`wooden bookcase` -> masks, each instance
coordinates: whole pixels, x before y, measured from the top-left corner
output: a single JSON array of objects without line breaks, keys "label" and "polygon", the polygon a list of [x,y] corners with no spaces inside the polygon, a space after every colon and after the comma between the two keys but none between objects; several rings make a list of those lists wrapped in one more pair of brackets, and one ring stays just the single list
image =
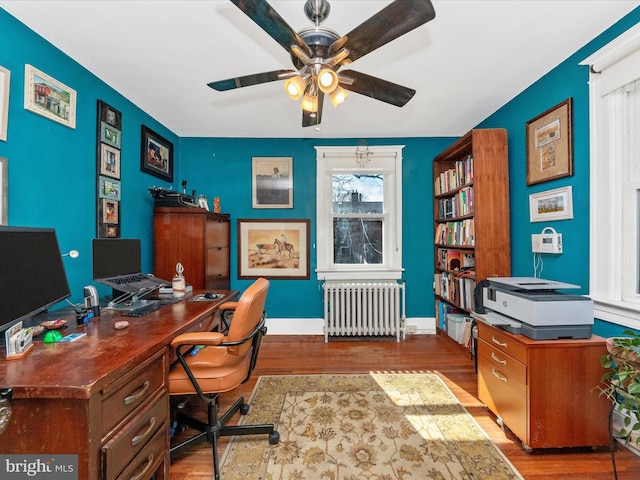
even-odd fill
[{"label": "wooden bookcase", "polygon": [[468,312],[473,309],[473,298],[476,282],[492,276],[510,276],[511,269],[510,248],[509,184],[507,144],[507,133],[505,129],[477,129],[469,132],[433,159],[434,199],[434,240],[436,316],[441,305],[457,311]]}]

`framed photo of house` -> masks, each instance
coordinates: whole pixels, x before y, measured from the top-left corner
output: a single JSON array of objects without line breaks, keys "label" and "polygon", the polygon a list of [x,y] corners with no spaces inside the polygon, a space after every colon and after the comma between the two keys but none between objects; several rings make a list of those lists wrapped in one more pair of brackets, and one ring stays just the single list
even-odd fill
[{"label": "framed photo of house", "polygon": [[253,208],[293,208],[293,157],[252,157],[252,204]]},{"label": "framed photo of house", "polygon": [[260,277],[279,279],[309,279],[309,233],[310,223],[308,219],[267,220],[263,219],[239,219],[237,223],[238,233],[238,276],[242,279],[254,279]]},{"label": "framed photo of house", "polygon": [[120,200],[121,196],[121,186],[120,181],[101,176],[99,179],[99,183],[100,187],[99,192],[99,198],[109,199],[114,200]]},{"label": "framed photo of house", "polygon": [[7,137],[8,113],[9,92],[10,86],[10,71],[0,65],[0,140],[6,141]]},{"label": "framed photo of house", "polygon": [[544,112],[526,123],[527,185],[531,185],[555,179],[573,175],[573,144],[572,97],[564,101]]},{"label": "framed photo of house", "polygon": [[76,91],[43,72],[26,63],[25,68],[24,109],[35,113],[74,129],[76,124],[76,101],[77,95]]},{"label": "framed photo of house", "polygon": [[166,139],[142,124],[141,161],[141,170],[162,179],[173,182],[173,144]]},{"label": "framed photo of house", "polygon": [[107,176],[117,179],[120,179],[120,150],[101,142],[100,159],[100,175]]},{"label": "framed photo of house", "polygon": [[0,225],[8,225],[8,173],[7,169],[8,161],[6,158],[0,157]]},{"label": "framed photo of house", "polygon": [[530,222],[538,222],[571,219],[573,218],[572,187],[569,186],[529,195],[530,203]]}]

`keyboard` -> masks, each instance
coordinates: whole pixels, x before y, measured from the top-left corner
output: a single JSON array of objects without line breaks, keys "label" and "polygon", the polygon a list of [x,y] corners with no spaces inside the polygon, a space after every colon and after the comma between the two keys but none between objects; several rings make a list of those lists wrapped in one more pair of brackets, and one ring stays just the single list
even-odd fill
[{"label": "keyboard", "polygon": [[111,282],[120,285],[124,285],[144,281],[149,279],[146,275],[138,274],[134,275],[124,276],[110,279]]},{"label": "keyboard", "polygon": [[139,307],[133,309],[123,313],[123,316],[132,317],[141,317],[181,301],[181,299],[173,298],[169,299],[162,299],[156,302],[152,303]]}]

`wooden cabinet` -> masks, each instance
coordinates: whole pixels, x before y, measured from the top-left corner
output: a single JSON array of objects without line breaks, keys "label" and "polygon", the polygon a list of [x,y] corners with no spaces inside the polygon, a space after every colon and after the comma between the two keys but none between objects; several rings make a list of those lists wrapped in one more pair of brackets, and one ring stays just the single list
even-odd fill
[{"label": "wooden cabinet", "polygon": [[600,357],[606,353],[605,339],[595,336],[589,339],[567,340],[533,340],[520,335],[516,335],[478,321],[478,397],[522,442],[525,449],[573,447],[584,446],[591,447],[609,445],[607,422],[610,405],[605,397],[600,396],[596,388],[604,371],[600,364]]},{"label": "wooden cabinet", "polygon": [[435,276],[434,280],[436,299],[469,312],[473,307],[473,293],[476,282],[491,276],[510,276],[509,177],[508,173],[507,132],[503,129],[476,129],[468,133],[436,157],[433,162],[434,198],[434,239]]},{"label": "wooden cabinet", "polygon": [[176,264],[181,263],[184,268],[185,279],[196,290],[211,290],[228,289],[230,284],[230,224],[229,215],[212,213],[200,208],[190,207],[179,208],[167,207],[156,207],[154,211],[153,231],[154,239],[154,274],[161,278],[170,279],[176,274]]}]

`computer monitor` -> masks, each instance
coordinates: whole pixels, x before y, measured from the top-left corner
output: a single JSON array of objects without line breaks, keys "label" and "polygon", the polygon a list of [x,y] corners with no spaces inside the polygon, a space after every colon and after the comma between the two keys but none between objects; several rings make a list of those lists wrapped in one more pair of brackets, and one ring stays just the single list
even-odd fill
[{"label": "computer monitor", "polygon": [[93,279],[110,278],[120,276],[141,273],[141,243],[139,239],[120,239],[108,238],[106,239],[93,239]]},{"label": "computer monitor", "polygon": [[0,296],[0,333],[20,320],[25,321],[70,296],[70,291],[55,230],[51,228],[18,227],[0,226]]}]

